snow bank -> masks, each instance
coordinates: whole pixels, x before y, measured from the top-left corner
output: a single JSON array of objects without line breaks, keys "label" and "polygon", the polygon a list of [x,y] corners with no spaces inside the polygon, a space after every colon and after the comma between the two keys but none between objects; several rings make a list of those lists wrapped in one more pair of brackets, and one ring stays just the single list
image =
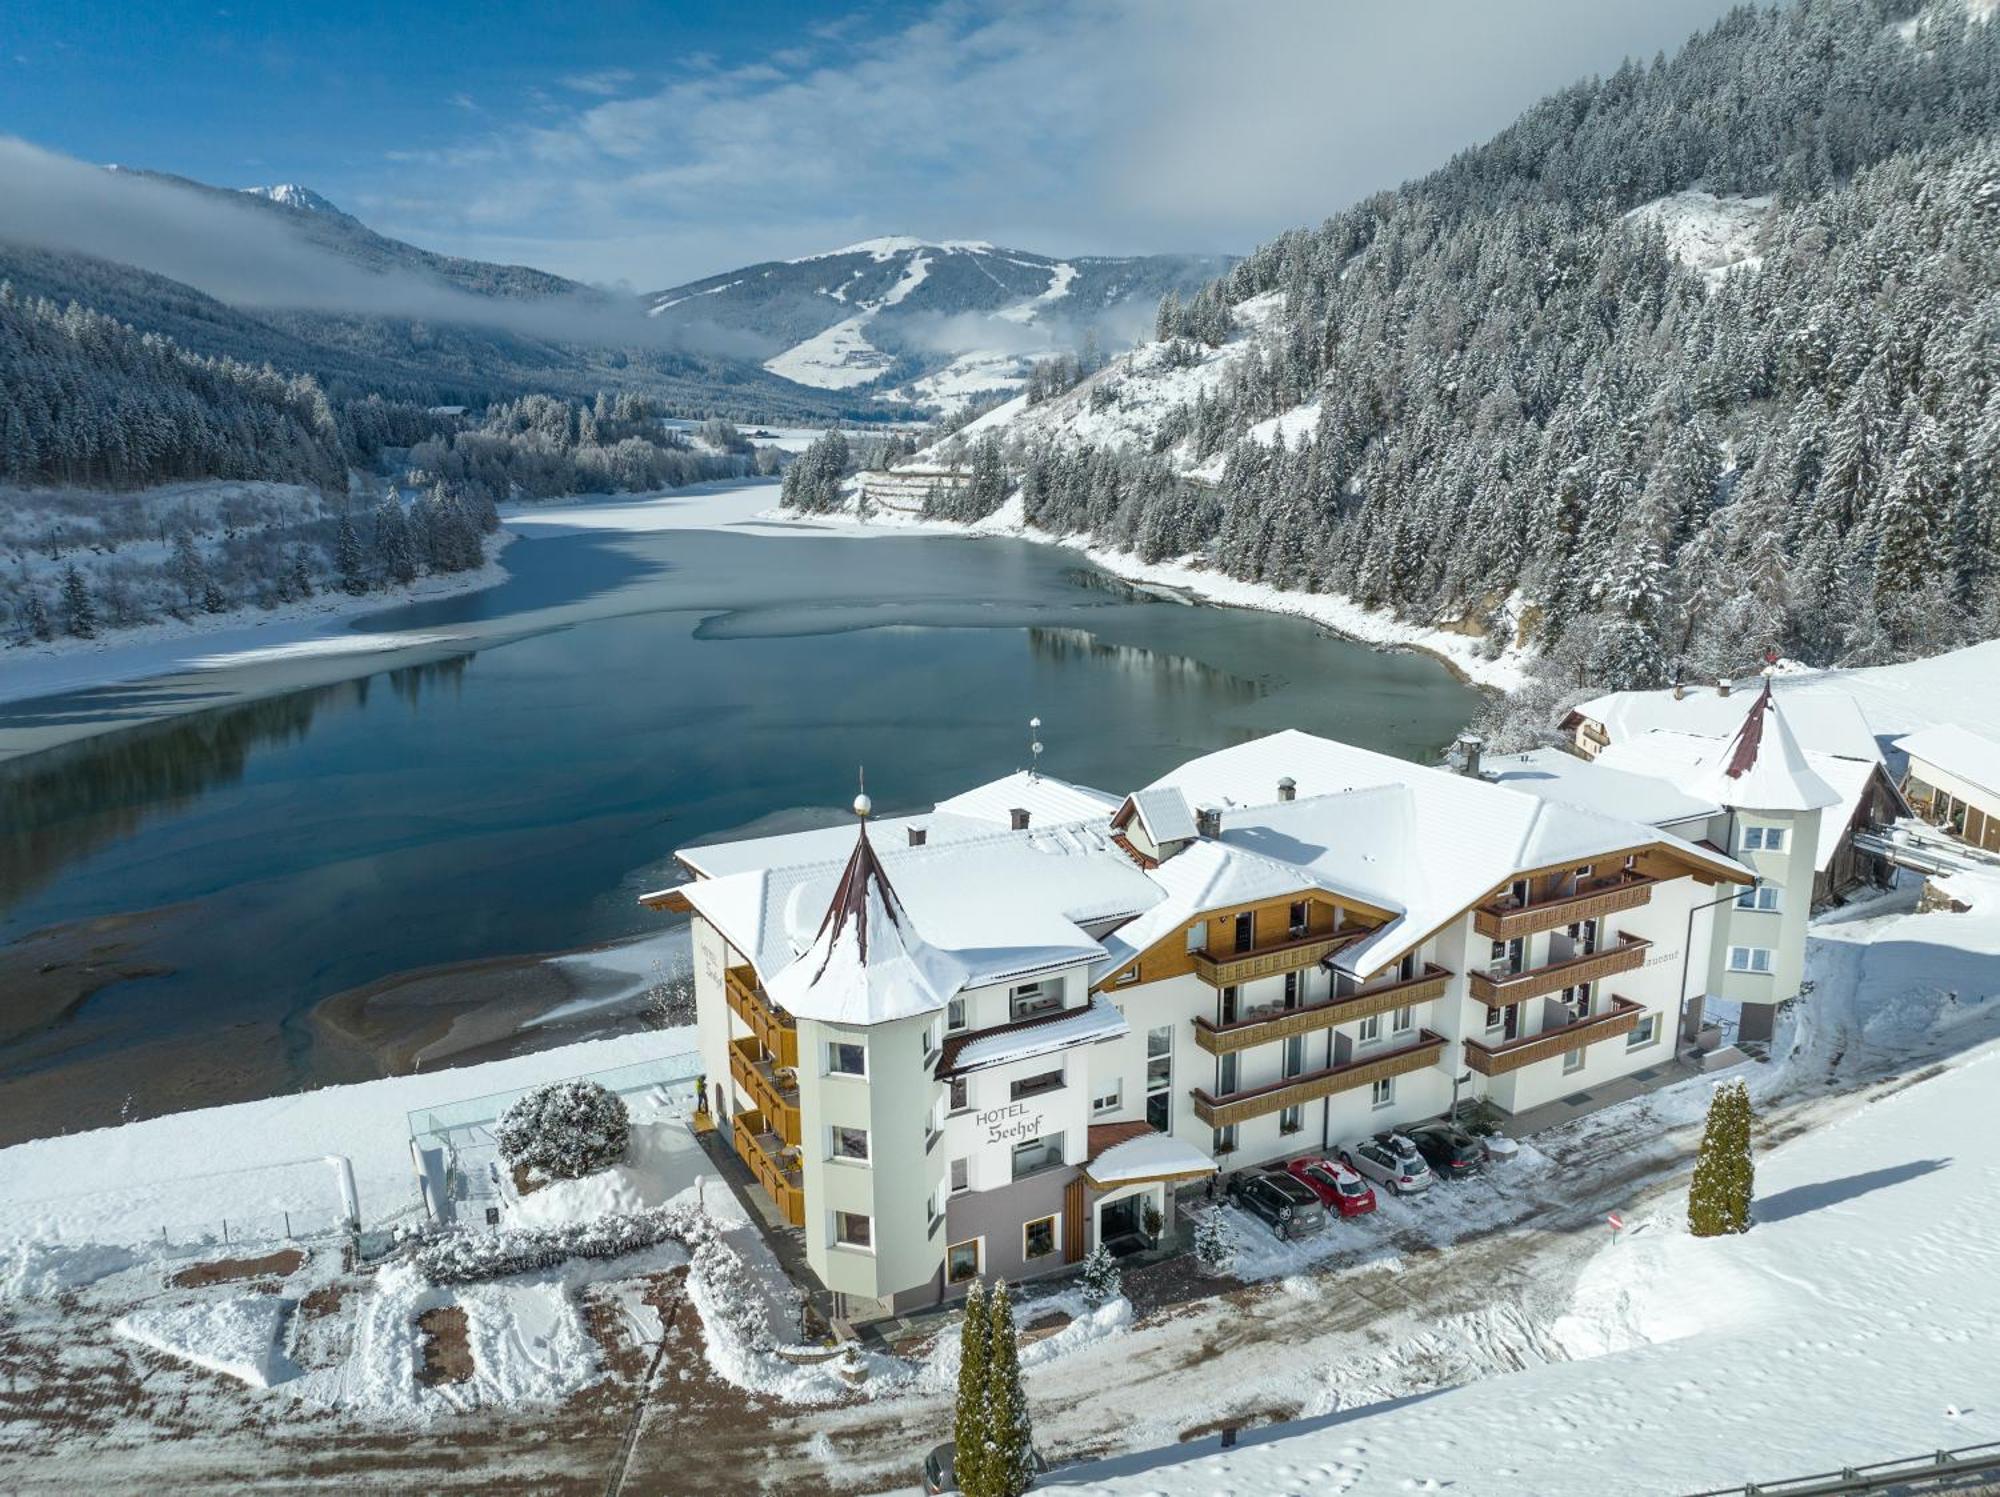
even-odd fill
[{"label": "snow bank", "polygon": [[122,1246],[92,1243],[62,1244],[29,1240],[0,1244],[0,1304],[12,1300],[47,1300],[121,1272],[144,1261],[143,1255]]},{"label": "snow bank", "polygon": [[279,1349],[280,1338],[292,1301],[272,1295],[252,1295],[133,1311],[114,1324],[114,1333],[177,1359],[233,1377],[253,1387],[265,1388],[299,1376],[299,1370]]}]

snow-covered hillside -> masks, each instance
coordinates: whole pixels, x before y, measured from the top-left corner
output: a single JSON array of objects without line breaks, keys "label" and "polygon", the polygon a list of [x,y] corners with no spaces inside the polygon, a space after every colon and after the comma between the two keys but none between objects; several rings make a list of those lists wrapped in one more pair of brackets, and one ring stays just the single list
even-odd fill
[{"label": "snow-covered hillside", "polygon": [[1658,225],[1671,252],[1683,263],[1700,272],[1712,287],[1733,270],[1758,267],[1763,261],[1756,247],[1774,201],[1769,197],[1720,197],[1704,191],[1692,190],[1666,196],[1635,208],[1625,215],[1628,221]]}]

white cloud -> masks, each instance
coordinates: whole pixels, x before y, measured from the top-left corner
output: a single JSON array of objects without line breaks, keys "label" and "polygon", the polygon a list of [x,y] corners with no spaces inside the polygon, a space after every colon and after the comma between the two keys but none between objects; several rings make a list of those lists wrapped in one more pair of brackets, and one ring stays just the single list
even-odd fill
[{"label": "white cloud", "polygon": [[634,80],[635,75],[628,69],[607,69],[594,72],[568,75],[560,80],[563,86],[575,92],[607,97],[616,95]]},{"label": "white cloud", "polygon": [[977,237],[1057,252],[1244,249],[1284,226],[1315,221],[1365,194],[1425,170],[1496,129],[1550,88],[1677,43],[1726,9],[1728,0],[1658,0],[1644,8],[1584,0],[1442,0],[1397,7],[1277,0],[1242,6],[1187,0],[1027,0],[1001,10],[947,0],[895,32],[868,34],[857,15],[828,22],[750,66],[728,69],[698,56],[660,85],[635,92],[624,70],[562,80],[590,98],[442,151],[422,153],[424,215],[397,213],[384,229],[464,253],[490,254],[497,245],[569,274],[660,287],[747,262],[826,248],[825,233]]}]

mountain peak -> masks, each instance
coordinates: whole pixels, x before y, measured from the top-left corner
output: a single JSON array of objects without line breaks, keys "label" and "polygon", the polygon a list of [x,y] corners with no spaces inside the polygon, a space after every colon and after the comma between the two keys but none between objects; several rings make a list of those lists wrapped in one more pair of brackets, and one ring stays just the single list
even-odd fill
[{"label": "mountain peak", "polygon": [[344,217],[348,216],[328,199],[309,188],[298,184],[287,183],[274,185],[241,189],[247,193],[265,198],[273,202],[302,211]]}]

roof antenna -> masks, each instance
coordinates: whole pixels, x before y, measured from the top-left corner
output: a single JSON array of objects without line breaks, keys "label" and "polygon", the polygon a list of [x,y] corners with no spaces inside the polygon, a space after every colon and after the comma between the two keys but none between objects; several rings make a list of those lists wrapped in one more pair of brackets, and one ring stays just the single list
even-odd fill
[{"label": "roof antenna", "polygon": [[1029,745],[1031,754],[1031,765],[1028,773],[1031,780],[1038,780],[1038,770],[1039,758],[1043,751],[1043,745],[1036,736],[1042,724],[1040,718],[1037,716],[1030,719],[1031,740]]},{"label": "roof antenna", "polygon": [[865,767],[858,767],[859,792],[852,802],[852,808],[855,815],[864,821],[872,814],[872,802],[865,789]]}]

